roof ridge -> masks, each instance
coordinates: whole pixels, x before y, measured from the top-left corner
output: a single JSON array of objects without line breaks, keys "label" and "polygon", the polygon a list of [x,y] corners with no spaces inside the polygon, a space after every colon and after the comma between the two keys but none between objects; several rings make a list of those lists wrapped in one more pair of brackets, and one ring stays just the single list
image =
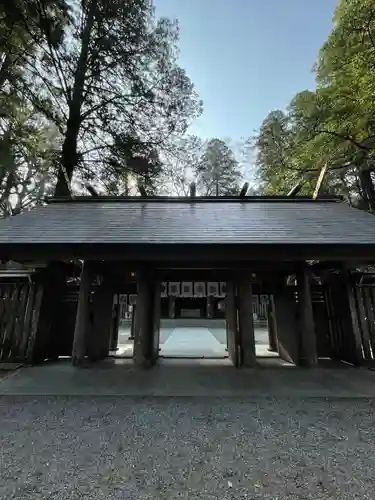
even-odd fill
[{"label": "roof ridge", "polygon": [[96,197],[83,195],[85,196],[76,196],[71,198],[53,197],[45,199],[46,203],[80,203],[84,202],[97,203],[106,203],[110,202],[127,203],[133,202],[140,203],[156,203],[160,202],[167,203],[226,203],[230,202],[235,203],[276,203],[280,202],[295,203],[310,203],[325,202],[329,203],[342,201],[342,197],[322,196],[314,200],[310,197],[304,196],[299,197],[277,196],[249,196],[245,197],[231,196],[207,197],[178,197],[156,196],[143,197],[139,196],[100,196]]}]

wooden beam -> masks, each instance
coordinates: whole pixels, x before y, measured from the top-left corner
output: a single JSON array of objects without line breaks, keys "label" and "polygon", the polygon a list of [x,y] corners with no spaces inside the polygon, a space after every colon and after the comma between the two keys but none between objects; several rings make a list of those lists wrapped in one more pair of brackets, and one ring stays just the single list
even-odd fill
[{"label": "wooden beam", "polygon": [[243,198],[246,197],[247,192],[248,192],[249,187],[249,183],[247,182],[245,182],[240,191],[239,196],[239,197]]},{"label": "wooden beam", "polygon": [[99,197],[99,195],[98,193],[93,186],[87,183],[86,185],[85,183],[85,187],[90,194],[94,197]]},{"label": "wooden beam", "polygon": [[312,173],[306,172],[302,177],[293,187],[288,193],[287,196],[288,197],[294,198],[300,192],[302,188],[306,183],[308,181],[312,178],[314,174]]},{"label": "wooden beam", "polygon": [[139,184],[138,187],[139,192],[142,198],[143,197],[147,197],[147,193],[143,185]]},{"label": "wooden beam", "polygon": [[375,251],[375,244],[318,244],[264,244],[260,243],[256,245],[229,243],[224,245],[219,243],[215,244],[140,244],[118,245],[106,243],[64,244],[21,244],[1,245],[0,258],[6,259],[11,255],[14,259],[22,261],[39,260],[68,260],[73,259],[113,261],[123,262],[124,260],[150,264],[158,262],[166,267],[172,268],[171,261],[178,263],[178,267],[200,267],[202,262],[206,262],[208,268],[213,269],[226,262],[226,268],[231,267],[232,262],[235,266],[245,266],[248,261],[257,261],[264,264],[283,263],[289,261],[324,260],[341,260],[354,261],[362,263],[372,262]]},{"label": "wooden beam", "polygon": [[313,196],[313,200],[316,200],[318,196],[320,188],[322,184],[324,179],[327,172],[328,166],[328,162],[326,162],[322,168],[320,172],[314,192]]}]

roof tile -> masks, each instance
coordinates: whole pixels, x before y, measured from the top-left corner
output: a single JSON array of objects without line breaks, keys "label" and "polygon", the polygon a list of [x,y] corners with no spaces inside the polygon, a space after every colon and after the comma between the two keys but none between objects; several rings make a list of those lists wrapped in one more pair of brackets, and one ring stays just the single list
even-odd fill
[{"label": "roof tile", "polygon": [[318,201],[304,203],[281,201],[277,203],[251,201],[199,202],[199,198],[188,202],[179,202],[169,203],[165,200],[150,203],[130,200],[125,202],[108,201],[55,203],[0,221],[0,244],[81,243],[160,243],[164,244],[189,243],[307,244],[375,244],[375,218],[370,214],[354,209],[343,203]]}]

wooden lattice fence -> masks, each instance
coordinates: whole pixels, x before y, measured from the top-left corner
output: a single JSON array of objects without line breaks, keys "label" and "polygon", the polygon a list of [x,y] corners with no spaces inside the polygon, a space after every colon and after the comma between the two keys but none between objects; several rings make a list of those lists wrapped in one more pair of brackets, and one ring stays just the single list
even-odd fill
[{"label": "wooden lattice fence", "polygon": [[29,280],[24,278],[4,279],[0,279],[0,362],[27,362],[33,351],[33,343],[35,336],[38,323],[38,317],[42,291],[40,287]]}]

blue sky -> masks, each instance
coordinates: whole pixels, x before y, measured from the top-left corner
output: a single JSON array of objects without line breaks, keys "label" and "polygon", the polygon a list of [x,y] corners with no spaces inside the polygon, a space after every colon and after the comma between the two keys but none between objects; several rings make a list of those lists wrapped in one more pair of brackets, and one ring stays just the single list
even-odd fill
[{"label": "blue sky", "polygon": [[332,27],[332,18],[337,0],[155,0],[157,14],[179,19],[181,35],[180,40],[180,65],[186,69],[204,103],[204,113],[189,131],[205,138],[209,137],[230,138],[234,141],[250,136],[272,109],[279,108],[283,109],[298,91],[308,88],[314,89],[314,77],[312,69],[320,47],[327,37]]}]

